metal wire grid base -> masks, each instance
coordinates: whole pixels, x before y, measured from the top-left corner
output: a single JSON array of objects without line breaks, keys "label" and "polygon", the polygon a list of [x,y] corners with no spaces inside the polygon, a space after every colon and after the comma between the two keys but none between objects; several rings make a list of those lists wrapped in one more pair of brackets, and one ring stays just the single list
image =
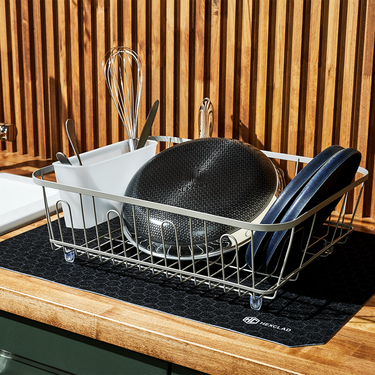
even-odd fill
[{"label": "metal wire grid base", "polygon": [[[346,237],[353,231],[352,227],[344,224],[328,222],[324,234],[319,237],[314,237],[309,245],[301,253],[301,258],[299,267],[284,276],[284,270],[282,266],[286,264],[287,256],[283,250],[284,259],[279,259],[280,267],[271,274],[254,271],[242,260],[244,249],[236,245],[233,251],[226,253],[221,249],[220,255],[196,260],[193,255],[191,261],[183,260],[172,260],[167,257],[155,257],[152,253],[148,254],[131,244],[124,236],[121,216],[118,219],[119,224],[115,225],[116,218],[107,222],[109,231],[101,235],[99,227],[94,230],[99,234],[90,240],[86,232],[86,240],[79,243],[74,239],[74,228],[72,234],[73,241],[64,241],[61,222],[62,218],[58,217],[59,227],[58,240],[54,236],[50,240],[53,249],[57,251],[63,251],[66,261],[73,262],[76,258],[83,257],[93,261],[97,260],[103,263],[109,263],[113,266],[123,266],[127,269],[135,269],[140,272],[149,272],[154,276],[162,275],[167,279],[177,278],[181,283],[188,281],[193,282],[195,286],[204,284],[210,289],[220,288],[223,293],[234,292],[240,296],[251,295],[253,300],[274,299],[277,295],[278,290],[288,281],[296,281],[300,271],[313,261],[320,256],[328,256],[336,244],[342,244],[346,242]],[[285,244],[286,249],[292,245],[293,239],[291,236]]]},{"label": "metal wire grid base", "polygon": [[[182,259],[179,254],[175,260],[168,257],[164,244],[164,254],[156,256],[152,251],[148,253],[141,250],[138,242],[132,243],[125,236],[122,216],[116,210],[110,210],[107,215],[107,222],[88,229],[79,230],[84,240],[79,242],[75,234],[77,229],[71,228],[68,241],[63,229],[64,223],[59,211],[57,220],[59,229],[57,235],[53,231],[49,210],[45,209],[52,250],[63,250],[66,261],[73,262],[75,258],[84,257],[90,260],[97,260],[103,263],[111,263],[111,266],[123,266],[127,269],[135,269],[140,272],[148,272],[152,276],[162,276],[168,279],[178,279],[180,283],[191,282],[198,286],[204,284],[210,289],[219,289],[224,293],[234,292],[241,296],[250,295],[250,308],[261,309],[263,299],[275,299],[278,291],[286,282],[298,280],[299,272],[320,256],[328,256],[335,246],[345,242],[348,235],[353,231],[352,222],[345,224],[345,214],[348,195],[355,187],[361,185],[355,208],[356,211],[362,192],[364,183],[367,178],[367,171],[362,168],[358,170],[363,176],[321,204],[290,223],[265,225],[246,223],[173,207],[165,207],[156,203],[140,201],[136,199],[111,195],[106,193],[71,187],[43,180],[43,174],[53,172],[53,165],[34,172],[33,178],[35,182],[43,187],[46,207],[48,207],[45,187],[68,190],[79,194],[81,202],[83,194],[91,196],[95,210],[95,198],[117,199],[125,203],[164,210],[202,219],[206,226],[208,221],[235,224],[240,230],[247,230],[250,239],[256,230],[273,231],[289,230],[289,234],[274,271],[267,273],[257,271],[254,261],[254,254],[252,249],[253,270],[244,261],[244,249],[231,234],[224,234],[220,240],[220,251],[213,257],[206,251],[206,256],[196,259],[193,252],[190,260]],[[316,214],[324,207],[342,195],[344,195],[338,219],[325,224],[325,232],[317,237],[310,236]],[[305,247],[301,249],[297,267],[292,270],[287,270],[288,260],[295,237],[300,230],[308,230],[310,235]],[[296,162],[296,171],[300,162],[309,162],[309,158],[299,158],[283,154],[268,153],[268,156]],[[301,223],[312,216],[313,222],[309,228],[301,229]],[[232,251],[227,251],[223,244],[228,238],[233,245]],[[57,203],[70,205],[66,201]],[[83,218],[85,212],[81,206]],[[207,249],[209,245],[206,240],[205,245]]]}]

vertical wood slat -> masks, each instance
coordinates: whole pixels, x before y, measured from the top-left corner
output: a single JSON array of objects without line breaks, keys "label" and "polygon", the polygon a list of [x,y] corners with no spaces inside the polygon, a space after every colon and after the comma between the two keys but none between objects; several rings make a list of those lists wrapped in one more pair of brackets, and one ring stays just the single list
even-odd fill
[{"label": "vertical wood slat", "polygon": [[[110,44],[109,48],[120,45],[119,35],[118,12],[118,0],[114,0],[109,2],[110,8]],[[118,113],[112,100],[110,106],[111,110],[110,117],[110,122],[111,134],[110,143],[115,143],[121,140],[120,135],[122,124],[119,118]]]},{"label": "vertical wood slat", "polygon": [[[122,18],[120,12],[119,18],[121,19],[122,23],[119,21],[122,26],[120,29],[122,32],[120,45],[126,46],[133,49],[132,26],[133,8],[132,1],[130,0],[125,0],[120,3],[122,7]],[[119,124],[120,128],[123,128],[123,125],[121,121]],[[138,136],[139,134],[139,129],[138,131]],[[138,123],[140,123],[139,120]]]},{"label": "vertical wood slat", "polygon": [[253,9],[252,2],[244,2],[242,10],[243,18],[242,16],[241,43],[241,62],[240,73],[241,77],[240,92],[240,102],[238,126],[239,138],[245,142],[249,142],[250,116],[250,109],[251,79],[251,68],[252,46],[251,42],[252,38]]},{"label": "vertical wood slat", "polygon": [[257,70],[258,68],[256,87],[257,87],[256,100],[255,139],[254,146],[255,146],[261,149],[265,148],[266,136],[265,130],[266,116],[267,79],[268,48],[269,9],[269,0],[259,1],[259,30],[258,53]]},{"label": "vertical wood slat", "polygon": [[[11,94],[10,95],[11,84],[9,81],[10,76],[9,55],[8,34],[2,33],[0,37],[1,54],[1,58],[2,88],[1,92],[5,103],[10,102]],[[0,3],[0,21],[2,25],[6,25],[6,1],[2,0]],[[9,106],[3,106],[4,116],[5,118],[9,118],[9,123],[12,117]],[[5,146],[4,144],[0,146]],[[13,146],[12,144],[8,146]]]},{"label": "vertical wood slat", "polygon": [[[147,114],[150,109],[153,102],[161,98],[161,52],[161,40],[160,36],[161,22],[161,0],[158,0],[150,2],[151,10],[151,17],[152,21],[151,28],[151,69],[152,73],[151,82],[151,102],[146,104],[146,110]],[[154,134],[161,134],[161,127],[160,114],[164,110],[160,107],[156,115],[152,129]],[[144,122],[140,122],[138,126],[143,127]]]},{"label": "vertical wood slat", "polygon": [[310,157],[315,156],[314,144],[316,125],[316,112],[317,96],[318,74],[319,50],[321,11],[321,0],[311,2],[310,24],[309,37],[308,73],[307,80],[306,110],[305,119],[304,155]]},{"label": "vertical wood slat", "polygon": [[175,103],[174,99],[175,95],[175,63],[175,11],[176,9],[174,0],[166,0],[166,24],[165,47],[165,88],[165,100],[159,103],[160,106],[164,104],[166,114],[165,117],[165,134],[170,135],[174,134],[175,110]]},{"label": "vertical wood slat", "polygon": [[359,8],[359,2],[355,0],[348,1],[346,33],[344,62],[343,73],[342,108],[340,122],[339,144],[347,148],[351,143],[352,109],[352,104],[354,100],[355,71],[356,45],[358,25],[357,24]]},{"label": "vertical wood slat", "polygon": [[59,118],[59,122],[57,126],[60,132],[62,143],[61,141],[62,150],[66,155],[70,155],[69,148],[69,142],[63,129],[65,121],[68,117],[68,86],[67,84],[68,78],[67,63],[68,63],[67,58],[67,47],[66,28],[68,27],[67,16],[66,12],[65,1],[57,1],[58,9],[58,19],[59,61],[59,79],[58,92]]},{"label": "vertical wood slat", "polygon": [[[86,45],[81,46],[80,39],[80,15],[82,3],[71,0],[69,2],[69,37],[68,43],[70,43],[69,69],[71,76],[71,80],[68,80],[68,98],[67,109],[68,115],[74,122],[77,141],[79,150],[85,149],[84,136],[85,134],[82,115],[81,111],[84,104],[81,100],[81,91],[85,89],[81,84],[82,79],[81,76],[81,61],[84,57],[85,53]],[[66,119],[62,119],[63,123],[65,124]],[[66,136],[64,129],[64,136]]]},{"label": "vertical wood slat", "polygon": [[190,0],[181,0],[180,5],[180,10],[179,19],[180,23],[179,50],[180,65],[179,70],[179,121],[178,120],[179,127],[179,136],[182,138],[189,138],[189,119],[188,115],[189,111],[189,76],[190,72],[189,67],[189,58],[190,52],[189,48],[190,38],[190,20],[191,16],[190,11]]},{"label": "vertical wood slat", "polygon": [[[131,0],[125,0],[120,3],[122,7],[122,18],[120,12],[119,18],[120,18],[122,22],[122,27],[119,28],[122,32],[121,38],[119,42],[120,45],[126,46],[133,49],[132,26],[132,16],[133,18],[132,9],[132,4]],[[119,127],[123,129],[123,125],[121,121]],[[120,39],[120,34],[119,37]]]},{"label": "vertical wood slat", "polygon": [[56,31],[54,23],[54,4],[53,0],[46,0],[45,4],[46,34],[46,52],[47,80],[47,90],[46,94],[48,102],[48,117],[46,122],[49,124],[49,130],[50,148],[49,153],[50,157],[55,155],[60,149],[60,136],[57,105],[57,88],[60,86],[57,84],[58,76],[58,69],[56,65],[56,50],[58,47],[55,43],[55,37]]},{"label": "vertical wood slat", "polygon": [[47,138],[47,131],[45,117],[45,110],[44,106],[45,100],[44,83],[43,70],[44,72],[43,61],[43,51],[42,28],[42,23],[41,4],[38,0],[33,3],[32,11],[34,36],[34,49],[35,71],[35,89],[37,93],[35,97],[36,118],[37,126],[38,154],[43,158],[47,158],[47,142],[50,142]]},{"label": "vertical wood slat", "polygon": [[234,114],[233,112],[235,96],[234,86],[235,82],[235,56],[236,18],[236,6],[238,3],[230,0],[227,4],[227,16],[226,31],[225,72],[226,70],[225,79],[225,109],[224,126],[225,126],[223,134],[225,138],[233,138],[233,124]]},{"label": "vertical wood slat", "polygon": [[211,20],[210,29],[210,40],[211,40],[209,53],[210,59],[210,74],[209,95],[214,107],[214,123],[213,136],[218,136],[218,125],[220,120],[219,115],[219,95],[220,87],[219,89],[220,75],[220,46],[222,45],[221,40],[221,1],[212,2],[210,16]]},{"label": "vertical wood slat", "polygon": [[123,10],[122,8],[123,37],[123,45],[128,47],[134,49],[134,42],[132,34],[132,27],[133,19],[132,21],[133,13],[133,5],[131,0],[123,0],[122,4]]},{"label": "vertical wood slat", "polygon": [[340,4],[339,0],[334,0],[329,3],[328,29],[327,48],[327,53],[325,77],[324,104],[322,126],[322,144],[321,148],[324,149],[331,145],[333,140],[333,130],[334,124],[333,120],[334,116],[335,102],[336,71],[337,63],[337,50],[338,36],[339,16]]},{"label": "vertical wood slat", "polygon": [[[85,149],[94,149],[96,144],[95,139],[95,130],[98,128],[94,118],[94,83],[95,71],[97,67],[94,70],[93,47],[93,37],[94,33],[92,29],[92,9],[90,0],[84,0],[83,7],[83,38],[84,42],[83,45],[84,52],[83,56],[84,58],[83,62],[84,70],[84,109],[85,107],[84,116],[84,123],[82,127],[85,136]],[[90,92],[90,95],[86,94]]]},{"label": "vertical wood slat", "polygon": [[[366,9],[366,19],[363,60],[362,79],[361,92],[358,129],[358,146],[362,152],[362,165],[367,167],[368,154],[369,130],[368,123],[369,125],[372,86],[372,82],[374,67],[375,27],[375,0],[369,0]],[[366,210],[371,211],[366,214],[375,215],[375,206],[373,202],[365,207],[363,200],[362,204],[359,208],[359,215],[363,217],[363,212]],[[370,210],[368,209],[370,205]]]},{"label": "vertical wood slat", "polygon": [[[13,76],[14,102],[14,120],[16,124],[22,124],[22,100],[21,73],[22,65],[20,60],[19,51],[20,45],[18,27],[19,29],[19,25],[17,11],[17,4],[13,2],[9,2],[10,12],[10,21],[12,33],[11,32],[12,46],[12,52],[13,62],[12,66]],[[16,142],[16,148],[12,143],[7,150],[12,152],[17,151],[22,154],[27,154],[27,148],[26,141],[24,135],[24,129],[20,129],[19,127]],[[5,9],[0,13],[5,15]],[[5,25],[4,20],[1,24]],[[8,107],[10,110],[10,106],[5,106]]]},{"label": "vertical wood slat", "polygon": [[96,57],[97,67],[96,71],[97,91],[97,100],[95,104],[97,109],[97,115],[96,119],[97,123],[97,139],[98,147],[103,147],[109,143],[109,136],[110,132],[107,128],[109,123],[107,113],[107,108],[110,103],[108,98],[106,85],[102,67],[102,62],[107,49],[106,42],[106,8],[108,8],[107,0],[98,0],[96,7]]},{"label": "vertical wood slat", "polygon": [[[287,143],[286,152],[293,155],[298,154],[298,131],[299,109],[300,109],[299,102],[301,81],[301,63],[300,65],[302,50],[302,38],[301,36],[303,32],[303,0],[296,0],[290,14],[291,24],[291,35],[290,72],[287,78],[290,82],[289,99],[288,103],[287,138]],[[294,172],[294,166],[289,164],[287,165],[287,176],[293,176]]]},{"label": "vertical wood slat", "polygon": [[195,46],[194,77],[195,75],[194,84],[194,113],[192,114],[193,132],[193,137],[198,139],[199,135],[199,130],[198,126],[194,126],[196,122],[196,113],[201,103],[204,98],[204,70],[205,66],[204,61],[205,33],[205,5],[206,5],[204,0],[199,0],[196,2],[195,17]]},{"label": "vertical wood slat", "polygon": [[25,119],[28,154],[34,156],[38,155],[38,144],[33,113],[34,109],[33,86],[32,66],[31,45],[30,25],[29,4],[27,0],[21,0],[21,7],[22,29],[23,51],[24,85],[25,105]]},{"label": "vertical wood slat", "polygon": [[275,40],[274,61],[273,97],[272,120],[272,127],[271,148],[276,152],[281,152],[281,145],[282,137],[281,137],[283,126],[282,121],[283,117],[284,75],[284,69],[286,26],[286,15],[287,5],[285,0],[283,1],[278,1],[276,11],[276,25]]},{"label": "vertical wood slat", "polygon": [[[106,88],[102,70],[102,60],[106,51],[117,45],[125,45],[136,50],[142,62],[144,77],[138,123],[138,135],[154,100],[159,99],[160,105],[152,133],[197,138],[197,113],[199,105],[206,95],[213,101],[215,119],[214,136],[243,139],[262,149],[313,156],[335,141],[345,147],[356,146],[362,153],[362,165],[369,168],[371,183],[366,187],[365,198],[372,203],[361,206],[360,215],[375,215],[374,182],[374,143],[370,139],[375,133],[370,127],[375,104],[372,84],[374,67],[374,0],[355,1],[323,0],[237,0],[159,0],[151,2],[147,0],[63,0],[56,2],[50,0],[0,1],[1,22],[11,27],[0,29],[1,67],[1,121],[16,123],[18,130],[17,142],[0,146],[12,151],[53,157],[58,150],[72,155],[64,128],[65,119],[72,117],[75,121],[81,152],[125,139],[123,127]],[[287,166],[288,175],[292,174],[293,167]]]},{"label": "vertical wood slat", "polygon": [[[147,13],[147,0],[141,0],[137,2],[137,52],[142,64],[143,68],[143,82],[149,79],[148,78],[147,61],[148,63],[147,54],[147,21],[146,17]],[[142,90],[140,104],[138,119],[138,124],[144,124],[147,114],[147,91],[146,87],[144,82]]]}]

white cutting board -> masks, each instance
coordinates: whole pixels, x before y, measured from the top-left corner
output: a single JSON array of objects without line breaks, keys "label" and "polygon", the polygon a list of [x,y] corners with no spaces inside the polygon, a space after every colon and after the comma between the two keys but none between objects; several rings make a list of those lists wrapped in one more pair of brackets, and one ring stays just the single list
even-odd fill
[{"label": "white cutting board", "polygon": [[[42,218],[45,217],[45,211],[42,188],[33,182],[32,178],[4,173],[0,173],[0,235]],[[58,190],[50,189],[46,189],[48,204],[50,211],[54,211],[56,202],[59,198]]]}]

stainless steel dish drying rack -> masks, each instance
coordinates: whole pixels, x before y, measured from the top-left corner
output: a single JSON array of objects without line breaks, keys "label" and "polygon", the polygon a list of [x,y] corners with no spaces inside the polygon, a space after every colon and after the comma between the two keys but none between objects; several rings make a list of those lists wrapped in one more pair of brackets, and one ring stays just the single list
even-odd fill
[{"label": "stainless steel dish drying rack", "polygon": [[[319,257],[329,256],[335,246],[346,242],[348,235],[353,231],[352,222],[362,194],[364,183],[369,176],[365,168],[358,168],[357,179],[350,185],[309,211],[292,221],[280,224],[262,224],[254,222],[250,223],[156,203],[94,190],[65,185],[43,179],[43,176],[54,171],[53,165],[38,170],[33,173],[33,181],[42,187],[44,195],[48,232],[52,250],[63,252],[66,261],[71,262],[80,257],[103,262],[110,262],[113,266],[136,270],[140,272],[148,272],[151,277],[158,275],[167,279],[177,278],[182,283],[187,282],[197,286],[202,285],[210,289],[217,289],[224,293],[236,293],[240,296],[249,296],[250,307],[257,310],[261,308],[263,299],[274,299],[279,289],[287,282],[298,280],[299,272]],[[144,239],[144,243],[126,232],[121,214],[116,210],[108,210],[106,222],[90,228],[77,229],[65,227],[63,218],[58,209],[61,205],[70,205],[65,200],[56,203],[58,229],[54,228],[49,210],[45,188],[56,189],[78,194],[82,206],[82,197],[91,197],[95,211],[95,201],[100,198],[132,205],[145,207],[149,210],[155,209],[186,216],[190,221],[194,218],[202,221],[203,228],[207,228],[207,223],[211,221],[237,228],[234,233],[224,235],[214,244],[208,242],[206,232],[206,241],[197,255],[193,250],[190,257],[182,256],[178,250],[172,257],[168,252],[168,246],[164,243],[157,252],[151,250],[151,237]],[[260,272],[252,253],[253,265],[252,269],[246,264],[244,255],[250,239],[255,231],[273,232],[286,230],[289,234],[284,244],[277,267],[271,272]],[[340,197],[343,197],[336,209],[338,214],[326,221],[318,235],[309,237],[306,246],[298,249],[298,262],[289,268],[289,255],[298,237],[298,233],[304,222],[311,222],[319,211]],[[296,173],[301,164],[310,162],[311,158],[264,151],[269,158],[294,163]],[[351,218],[346,218],[345,213],[349,194],[353,194],[356,200]],[[159,141],[169,141],[166,137],[160,137]],[[82,218],[86,216],[81,205]],[[173,143],[177,139],[169,138]],[[175,239],[178,247],[178,238]]]}]

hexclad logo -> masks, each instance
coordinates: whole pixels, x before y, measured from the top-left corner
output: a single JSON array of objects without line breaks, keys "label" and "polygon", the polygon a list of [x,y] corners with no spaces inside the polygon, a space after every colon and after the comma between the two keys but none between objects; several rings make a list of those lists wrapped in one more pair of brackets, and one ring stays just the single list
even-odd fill
[{"label": "hexclad logo", "polygon": [[247,324],[256,324],[260,322],[260,320],[258,318],[254,317],[246,317],[242,320]]},{"label": "hexclad logo", "polygon": [[258,318],[254,317],[246,317],[242,320],[247,324],[253,325],[258,324],[262,326],[267,327],[278,330],[287,332],[291,332],[291,328],[279,326],[279,325],[267,322],[261,321]]}]

